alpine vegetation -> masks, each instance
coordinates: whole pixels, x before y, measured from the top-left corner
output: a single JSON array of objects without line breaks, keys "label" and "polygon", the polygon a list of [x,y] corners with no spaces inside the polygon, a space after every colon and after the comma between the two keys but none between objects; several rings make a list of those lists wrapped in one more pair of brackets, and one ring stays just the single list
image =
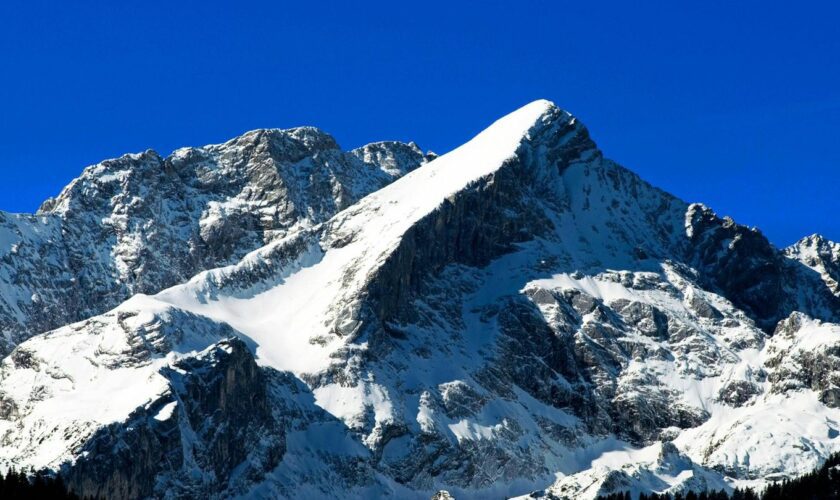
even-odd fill
[{"label": "alpine vegetation", "polygon": [[75,495],[107,498],[486,498],[508,496],[590,499],[611,495],[739,494],[792,480],[822,465],[840,446],[840,246],[815,234],[786,249],[775,248],[760,231],[663,192],[603,155],[581,122],[542,99],[504,116],[464,145],[439,157],[410,143],[382,142],[343,152],[331,136],[315,128],[253,131],[220,145],[180,149],[165,158],[150,150],[93,165],[34,215],[0,213],[0,460],[2,467],[57,475]]}]

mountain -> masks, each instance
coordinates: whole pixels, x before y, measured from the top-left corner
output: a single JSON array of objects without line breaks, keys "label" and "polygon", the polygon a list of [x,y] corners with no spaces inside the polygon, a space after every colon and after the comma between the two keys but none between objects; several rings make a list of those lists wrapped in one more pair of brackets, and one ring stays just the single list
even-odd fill
[{"label": "mountain", "polygon": [[310,126],[287,130],[255,130],[223,144],[179,149],[165,159],[153,151],[124,156],[89,167],[54,199],[47,200],[35,215],[0,213],[0,353],[6,354],[18,343],[32,335],[105,312],[137,293],[154,293],[189,279],[200,271],[234,263],[249,253],[297,228],[317,224],[429,160],[413,143],[381,142],[344,153],[331,136]]},{"label": "mountain", "polygon": [[[284,146],[265,164],[237,143],[253,144],[263,131],[194,154],[178,150],[164,164],[188,160],[198,180],[227,173],[224,182],[179,182],[185,191],[166,190],[152,174],[127,183],[133,202],[77,181],[41,210],[43,222],[80,220],[78,234],[60,233],[78,255],[109,247],[103,261],[121,277],[97,282],[114,297],[133,296],[101,314],[78,313],[79,320],[21,342],[0,364],[0,463],[59,471],[77,493],[110,497],[427,498],[443,488],[458,498],[520,495],[585,498],[621,491],[670,492],[760,484],[809,471],[840,447],[840,296],[831,281],[837,251],[777,249],[759,232],[657,189],[603,155],[578,119],[547,101],[536,101],[502,118],[463,146],[434,159],[414,147],[387,143],[344,154],[312,128],[273,133]],[[194,214],[187,218],[133,215],[132,232],[115,232],[99,215],[125,212],[135,204],[156,207],[153,214]],[[275,171],[297,181],[272,189]],[[334,172],[335,181],[313,183],[314,172]],[[93,166],[82,178],[115,176]],[[187,254],[192,267],[168,266]],[[8,289],[21,296],[33,289],[18,284]],[[164,233],[173,251],[150,236]],[[238,174],[248,180],[227,192]],[[166,209],[169,203],[201,209]],[[61,201],[83,195],[88,203]]]},{"label": "mountain", "polygon": [[829,241],[819,235],[815,234],[802,239],[784,250],[787,256],[800,262],[817,272],[835,295],[840,294],[840,244]]}]

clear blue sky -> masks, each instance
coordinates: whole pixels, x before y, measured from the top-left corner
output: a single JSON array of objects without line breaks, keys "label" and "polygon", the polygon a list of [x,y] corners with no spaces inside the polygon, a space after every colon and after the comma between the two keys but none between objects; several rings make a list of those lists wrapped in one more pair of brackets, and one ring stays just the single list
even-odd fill
[{"label": "clear blue sky", "polygon": [[0,210],[31,211],[79,173],[84,166],[119,154],[153,148],[166,155],[178,146],[219,142],[253,128],[316,125],[333,134],[345,149],[382,139],[414,140],[423,147],[442,153],[461,143],[496,118],[536,98],[548,98],[580,117],[606,154],[657,185],[689,201],[702,201],[743,223],[759,226],[779,246],[816,231],[840,241],[840,8],[836,2],[810,3],[796,2],[456,2],[442,2],[323,3],[319,2],[1,2],[0,7],[0,174]]}]

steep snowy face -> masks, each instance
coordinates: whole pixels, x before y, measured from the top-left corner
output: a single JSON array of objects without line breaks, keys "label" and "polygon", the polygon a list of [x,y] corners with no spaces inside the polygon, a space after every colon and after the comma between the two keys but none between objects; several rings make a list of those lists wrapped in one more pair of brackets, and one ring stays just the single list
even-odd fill
[{"label": "steep snowy face", "polygon": [[816,234],[804,238],[793,245],[785,249],[785,255],[802,263],[817,272],[835,295],[840,296],[840,244],[828,240]]},{"label": "steep snowy face", "polygon": [[319,223],[428,160],[416,145],[393,142],[377,143],[343,153],[331,136],[313,127],[284,130],[257,130],[220,145],[179,149],[165,159],[153,151],[125,156],[89,167],[56,198],[45,202],[36,216],[0,215],[0,254],[4,260],[0,290],[0,327],[6,349],[32,334],[105,311],[135,293],[153,293],[186,280],[202,270],[236,262],[247,253],[295,229]]},{"label": "steep snowy face", "polygon": [[[30,463],[37,468],[56,467],[73,456],[99,428],[123,420],[137,408],[157,398],[167,391],[167,382],[160,372],[161,367],[174,360],[175,353],[199,350],[233,333],[227,325],[213,324],[200,317],[162,307],[139,295],[106,314],[35,337],[18,347],[11,356],[5,358],[0,368],[5,386],[3,393],[3,454]],[[40,446],[32,446],[32,440],[40,440]]]},{"label": "steep snowy face", "polygon": [[840,380],[838,376],[840,344],[840,325],[820,322],[797,312],[779,324],[773,336],[768,339],[756,358],[744,361],[740,369],[749,372],[722,388],[721,395],[732,394],[744,404],[732,404],[731,410],[715,412],[710,420],[678,437],[674,442],[696,461],[712,467],[732,477],[762,481],[781,478],[811,470],[824,458],[838,449],[837,439],[840,422]]},{"label": "steep snowy face", "polygon": [[[399,257],[400,249],[415,226],[431,214],[438,212],[447,201],[473,182],[486,181],[514,154],[522,138],[547,109],[547,104],[537,103],[501,120],[467,144],[365,198],[311,233],[318,235],[314,240],[303,232],[290,238],[289,242],[305,239],[312,241],[286,275],[275,276],[274,281],[260,285],[266,290],[246,299],[218,293],[220,285],[225,286],[231,274],[238,274],[237,267],[252,265],[249,258],[237,266],[200,275],[187,284],[161,293],[157,299],[228,322],[258,343],[257,355],[266,365],[300,374],[325,370],[330,363],[332,351],[355,339],[367,323],[364,314],[371,307],[386,307],[383,297],[367,300],[379,278],[388,272],[382,270]],[[251,257],[263,259],[259,251]],[[393,290],[392,295],[399,295],[403,291]]]},{"label": "steep snowy face", "polygon": [[[828,257],[812,262],[776,249],[758,232],[662,192],[602,155],[577,119],[545,101],[536,101],[505,117],[456,150],[437,158],[425,157],[413,146],[379,142],[348,154],[373,177],[401,176],[364,197],[358,187],[350,205],[303,190],[289,188],[273,202],[291,223],[265,226],[263,247],[218,255],[219,266],[151,296],[139,295],[106,314],[35,337],[17,347],[0,368],[0,461],[18,466],[63,467],[85,493],[140,497],[169,490],[201,496],[390,496],[426,498],[441,488],[465,498],[521,494],[540,488],[550,497],[589,498],[615,491],[681,491],[708,486],[715,488],[804,472],[840,445],[836,440],[840,419],[837,302],[830,289]],[[301,141],[320,152],[289,153],[297,171],[338,151],[307,128]],[[249,419],[235,412],[218,391],[236,383],[247,396]],[[143,459],[134,467],[119,442],[140,442]],[[213,434],[208,426],[231,425],[238,417],[244,421],[240,434]],[[243,211],[261,213],[263,191],[249,193]],[[258,172],[260,186],[272,186],[274,167]],[[47,208],[61,215],[69,204],[57,202]],[[406,157],[425,164],[416,169],[404,168]],[[355,186],[364,177],[350,176],[342,186]],[[18,239],[41,237],[19,229]],[[55,412],[63,404],[75,410]]]},{"label": "steep snowy face", "polygon": [[0,212],[0,333],[0,353],[7,354],[18,340],[60,326],[83,306],[77,294],[73,293],[75,282],[66,249],[62,242],[62,228],[58,218]]}]

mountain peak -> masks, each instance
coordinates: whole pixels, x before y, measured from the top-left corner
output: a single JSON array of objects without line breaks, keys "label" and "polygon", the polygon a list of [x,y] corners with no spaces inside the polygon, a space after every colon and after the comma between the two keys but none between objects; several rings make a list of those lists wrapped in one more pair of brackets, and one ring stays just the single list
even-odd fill
[{"label": "mountain peak", "polygon": [[832,241],[819,234],[815,233],[800,240],[784,250],[785,255],[800,262],[809,268],[817,272],[835,296],[840,297],[840,244]]},{"label": "mountain peak", "polygon": [[540,109],[544,112],[548,111],[552,109],[559,109],[555,103],[547,99],[539,98],[523,106],[513,113],[529,108]]},{"label": "mountain peak", "polygon": [[804,237],[788,247],[787,248],[793,249],[791,248],[814,247],[814,248],[821,247],[830,247],[839,245],[839,244],[818,233],[814,233]]},{"label": "mountain peak", "polygon": [[837,289],[838,251],[817,234],[782,253],[761,234],[699,204],[690,205],[652,186],[600,153],[581,122],[542,98],[500,118],[467,143],[433,160],[414,143],[376,142],[343,153],[331,136],[313,127],[253,130],[223,144],[180,149],[164,160],[151,151],[92,166],[68,191],[65,211],[40,218],[0,217],[0,263],[0,327],[15,348],[0,369],[0,429],[8,439],[0,451],[0,466],[61,468],[73,489],[85,495],[122,497],[183,496],[429,497],[441,488],[466,497],[510,496],[557,482],[544,494],[584,498],[628,488],[634,492],[728,487],[731,481],[794,474],[837,448],[840,393],[832,374],[840,364],[840,327],[832,323],[840,305],[818,279]]},{"label": "mountain peak", "polygon": [[308,126],[301,126],[287,129],[271,128],[264,128],[251,130],[222,144],[205,146],[207,149],[239,147],[263,143],[270,144],[275,144],[282,147],[288,147],[293,144],[310,151],[336,149],[341,149],[332,135],[316,127]]},{"label": "mountain peak", "polygon": [[89,166],[56,196],[45,201],[34,218],[25,214],[0,220],[0,243],[9,247],[0,249],[0,255],[15,249],[21,255],[9,264],[10,273],[0,275],[0,353],[27,337],[75,320],[101,313],[135,293],[153,293],[185,281],[199,271],[237,262],[249,252],[302,227],[317,225],[371,193],[430,160],[415,146],[390,141],[366,148],[376,154],[362,155],[342,151],[332,136],[313,126],[287,129],[256,129],[221,144],[181,148],[165,158],[152,150],[124,155]]}]

